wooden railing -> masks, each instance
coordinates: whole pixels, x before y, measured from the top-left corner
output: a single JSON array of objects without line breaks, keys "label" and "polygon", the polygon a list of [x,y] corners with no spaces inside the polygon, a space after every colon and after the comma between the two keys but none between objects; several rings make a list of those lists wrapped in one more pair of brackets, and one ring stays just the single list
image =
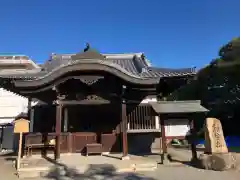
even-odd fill
[{"label": "wooden railing", "polygon": [[156,116],[151,106],[147,104],[141,104],[138,106],[132,111],[128,114],[128,132],[148,132],[159,131],[158,119],[156,119]]},{"label": "wooden railing", "polygon": [[[56,135],[57,134],[52,132],[50,133],[41,133],[37,132],[39,133],[28,133],[24,135],[24,146],[25,148],[30,145],[34,145],[33,146],[37,144],[37,145],[44,144],[49,144],[50,141],[55,139]],[[71,134],[69,133],[61,133],[60,138],[60,152],[63,153],[69,152],[69,146],[68,144],[69,138]],[[54,151],[54,148],[48,149],[46,145],[46,148],[38,149],[32,153],[39,153],[39,151],[48,151],[46,152],[47,154],[49,150],[50,151]]]}]

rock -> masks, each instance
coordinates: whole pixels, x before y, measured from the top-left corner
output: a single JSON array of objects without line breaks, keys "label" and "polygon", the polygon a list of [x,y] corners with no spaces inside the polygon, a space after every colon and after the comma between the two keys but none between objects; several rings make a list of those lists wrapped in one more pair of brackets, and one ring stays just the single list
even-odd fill
[{"label": "rock", "polygon": [[205,152],[206,154],[219,153],[228,153],[228,149],[225,141],[222,126],[220,120],[219,120],[215,118],[207,118],[205,122]]},{"label": "rock", "polygon": [[223,171],[236,168],[237,163],[236,156],[231,153],[217,153],[213,154],[201,154],[199,157],[199,162],[198,166],[200,166],[200,168],[211,170],[219,171]]}]

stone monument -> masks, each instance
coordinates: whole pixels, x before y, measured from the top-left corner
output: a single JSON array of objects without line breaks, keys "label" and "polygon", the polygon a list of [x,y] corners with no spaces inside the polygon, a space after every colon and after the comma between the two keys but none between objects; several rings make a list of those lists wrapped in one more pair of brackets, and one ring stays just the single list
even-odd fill
[{"label": "stone monument", "polygon": [[221,153],[228,153],[228,149],[225,141],[222,126],[220,120],[213,118],[207,118],[205,124],[205,152],[206,154]]},{"label": "stone monument", "polygon": [[201,154],[199,158],[200,166],[205,169],[210,169],[218,171],[221,171],[231,169],[236,167],[236,158],[233,154],[229,153],[226,144],[224,137],[222,126],[220,120],[219,120],[215,118],[207,118],[205,122],[205,149],[204,154]]}]

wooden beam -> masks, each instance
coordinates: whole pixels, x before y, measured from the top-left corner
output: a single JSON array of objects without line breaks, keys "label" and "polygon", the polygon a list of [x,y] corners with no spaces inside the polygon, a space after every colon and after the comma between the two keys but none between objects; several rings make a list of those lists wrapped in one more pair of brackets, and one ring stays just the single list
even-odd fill
[{"label": "wooden beam", "polygon": [[152,92],[152,94],[156,94],[156,87],[149,87],[151,88],[147,87],[141,87],[137,88],[135,87],[131,87],[132,90],[136,90],[142,92],[150,92],[148,93]]},{"label": "wooden beam", "polygon": [[62,113],[62,105],[57,105],[56,108],[56,123],[55,128],[56,136],[55,151],[55,160],[61,159],[60,158],[60,137],[61,129]]},{"label": "wooden beam", "polygon": [[160,134],[160,129],[128,129],[127,132],[130,133],[144,133],[155,132],[159,132]]},{"label": "wooden beam", "polygon": [[62,100],[60,101],[61,100],[57,101],[57,104],[60,104],[65,106],[66,105],[84,105],[93,104],[97,105],[106,104],[112,103],[110,101],[106,100]]}]

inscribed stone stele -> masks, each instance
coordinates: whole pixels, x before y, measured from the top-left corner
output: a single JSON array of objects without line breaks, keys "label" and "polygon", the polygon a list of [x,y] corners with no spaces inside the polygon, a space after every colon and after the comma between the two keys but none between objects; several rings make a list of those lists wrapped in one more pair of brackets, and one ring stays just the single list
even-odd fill
[{"label": "inscribed stone stele", "polygon": [[205,122],[205,153],[211,153],[209,154],[218,153],[228,153],[228,149],[226,145],[226,143],[224,137],[222,126],[220,120],[219,120],[215,118],[207,118]]}]

